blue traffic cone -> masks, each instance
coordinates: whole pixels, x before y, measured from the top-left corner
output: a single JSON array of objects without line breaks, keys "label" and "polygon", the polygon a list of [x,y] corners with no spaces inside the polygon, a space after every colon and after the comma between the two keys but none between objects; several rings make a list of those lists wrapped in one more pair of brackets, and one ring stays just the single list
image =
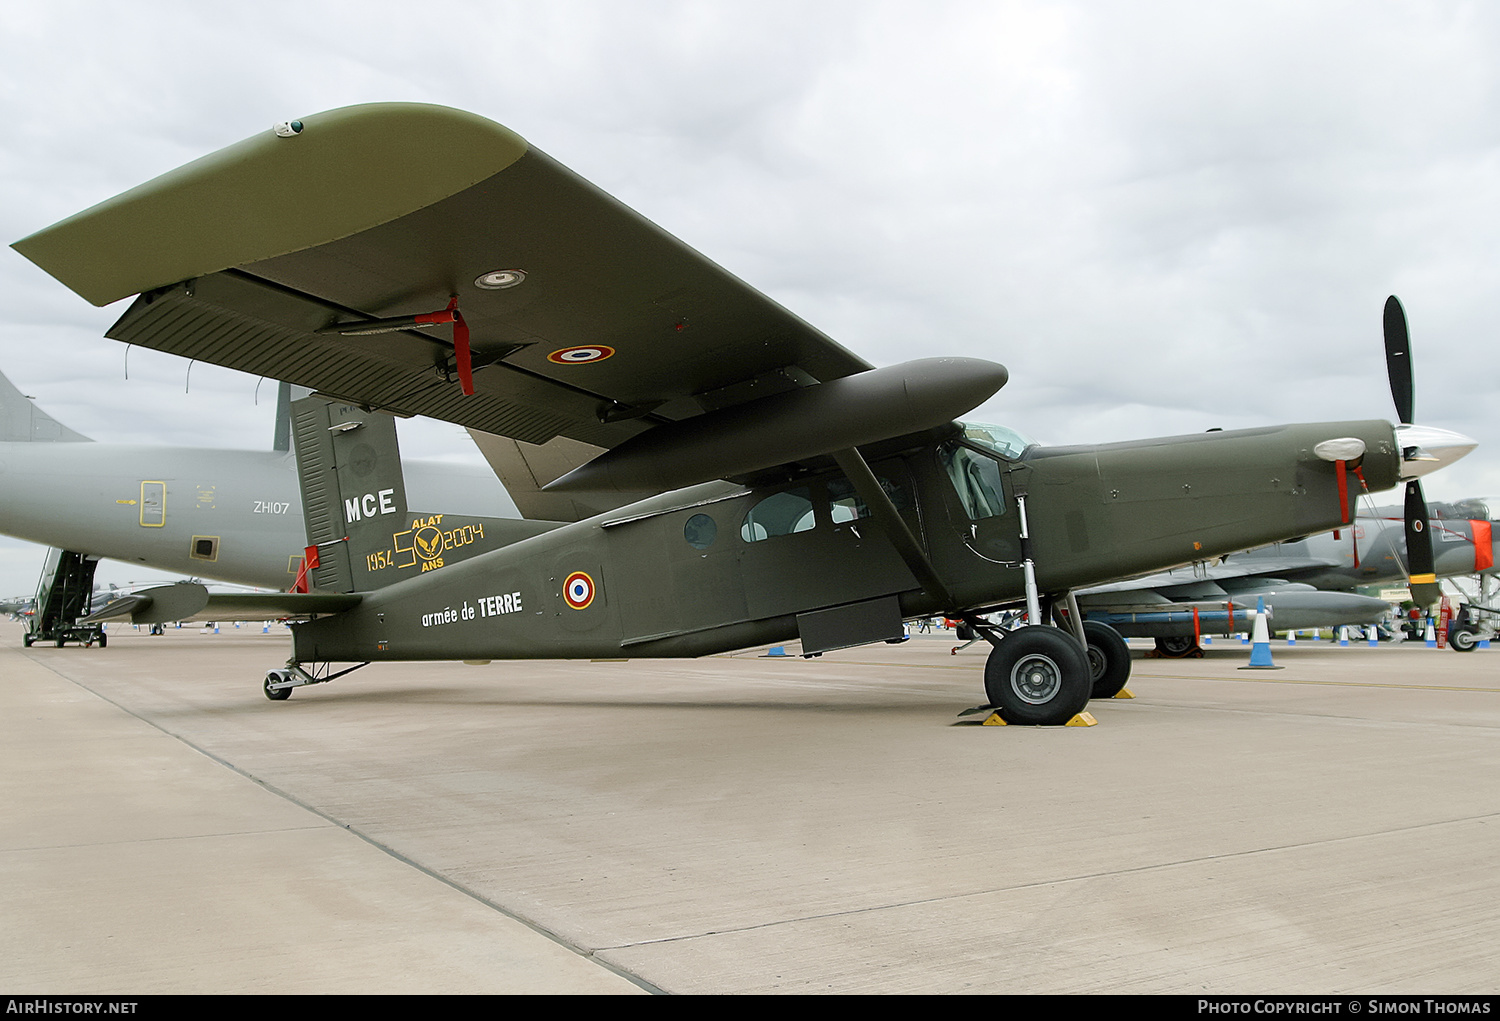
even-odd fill
[{"label": "blue traffic cone", "polygon": [[1255,617],[1251,655],[1249,665],[1238,669],[1281,669],[1273,664],[1263,597],[1259,597]]}]

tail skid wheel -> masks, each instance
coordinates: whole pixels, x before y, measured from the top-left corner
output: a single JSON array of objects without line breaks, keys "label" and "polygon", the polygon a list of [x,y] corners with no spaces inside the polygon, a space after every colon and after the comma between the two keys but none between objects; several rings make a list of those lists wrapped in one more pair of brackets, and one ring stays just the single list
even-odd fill
[{"label": "tail skid wheel", "polygon": [[1465,652],[1472,651],[1477,647],[1479,639],[1476,632],[1466,627],[1451,629],[1448,635],[1448,644],[1454,651]]},{"label": "tail skid wheel", "polygon": [[272,685],[284,683],[292,679],[288,672],[283,670],[272,670],[267,673],[263,686],[263,690],[267,699],[275,701],[281,701],[289,699],[293,690],[292,686],[277,688]]},{"label": "tail skid wheel", "polygon": [[1032,625],[1011,632],[990,653],[985,670],[985,687],[990,703],[1008,723],[1061,726],[1087,706],[1092,686],[1090,667],[1083,650],[1072,636],[1050,626]]}]

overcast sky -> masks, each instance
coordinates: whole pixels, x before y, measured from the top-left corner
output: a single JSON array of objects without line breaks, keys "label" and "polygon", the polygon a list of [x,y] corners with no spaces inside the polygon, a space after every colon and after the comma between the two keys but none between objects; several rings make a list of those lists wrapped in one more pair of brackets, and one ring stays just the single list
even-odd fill
[{"label": "overcast sky", "polygon": [[[1379,315],[1388,293],[1402,297],[1412,324],[1419,422],[1465,431],[1485,446],[1428,484],[1429,498],[1500,494],[1500,426],[1494,418],[1500,226],[1500,6],[1457,2],[1034,3],[726,2],[490,2],[106,3],[16,2],[6,5],[0,221],[6,243],[276,122],[343,105],[396,99],[459,106],[501,122],[877,365],[940,353],[991,358],[1010,367],[1011,383],[973,417],[1005,422],[1049,443],[1095,442],[1281,422],[1393,416],[1383,365]],[[128,303],[96,310],[11,251],[0,248],[0,368],[59,420],[98,440],[225,447],[270,446],[274,386],[219,369],[132,348],[101,338]],[[475,456],[456,426],[402,429],[406,456]],[[30,590],[41,564],[40,548],[0,541],[0,593]]]}]

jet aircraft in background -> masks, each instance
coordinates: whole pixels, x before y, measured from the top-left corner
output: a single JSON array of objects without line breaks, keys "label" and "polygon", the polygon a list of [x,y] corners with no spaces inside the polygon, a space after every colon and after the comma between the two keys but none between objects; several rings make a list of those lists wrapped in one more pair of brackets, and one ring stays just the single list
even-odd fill
[{"label": "jet aircraft in background", "polygon": [[[1270,625],[1275,632],[1378,623],[1390,617],[1391,605],[1386,599],[1356,594],[1355,589],[1373,586],[1405,586],[1411,576],[1402,506],[1370,507],[1350,525],[1332,532],[1292,539],[1225,557],[1219,561],[1091,588],[1078,594],[1086,618],[1108,624],[1128,637],[1155,637],[1158,651],[1167,656],[1191,656],[1199,650],[1194,634],[1221,635],[1248,631],[1258,599],[1271,606]],[[1479,498],[1452,502],[1428,502],[1428,535],[1433,536],[1433,573],[1441,579],[1495,574],[1494,525],[1488,504]]]}]

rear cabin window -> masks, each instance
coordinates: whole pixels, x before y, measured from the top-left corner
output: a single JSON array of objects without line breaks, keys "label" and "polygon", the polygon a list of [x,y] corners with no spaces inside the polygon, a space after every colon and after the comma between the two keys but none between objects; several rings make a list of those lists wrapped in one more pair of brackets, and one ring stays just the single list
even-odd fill
[{"label": "rear cabin window", "polygon": [[814,508],[808,487],[802,487],[768,496],[755,505],[747,514],[741,528],[741,538],[747,542],[754,542],[773,537],[811,530],[815,524]]},{"label": "rear cabin window", "polygon": [[[869,518],[871,514],[863,499],[859,496],[851,482],[843,476],[828,478],[827,485],[830,506],[831,520],[836,524]],[[897,510],[906,510],[910,505],[910,499],[905,489],[884,476],[877,476],[877,481]]]}]

